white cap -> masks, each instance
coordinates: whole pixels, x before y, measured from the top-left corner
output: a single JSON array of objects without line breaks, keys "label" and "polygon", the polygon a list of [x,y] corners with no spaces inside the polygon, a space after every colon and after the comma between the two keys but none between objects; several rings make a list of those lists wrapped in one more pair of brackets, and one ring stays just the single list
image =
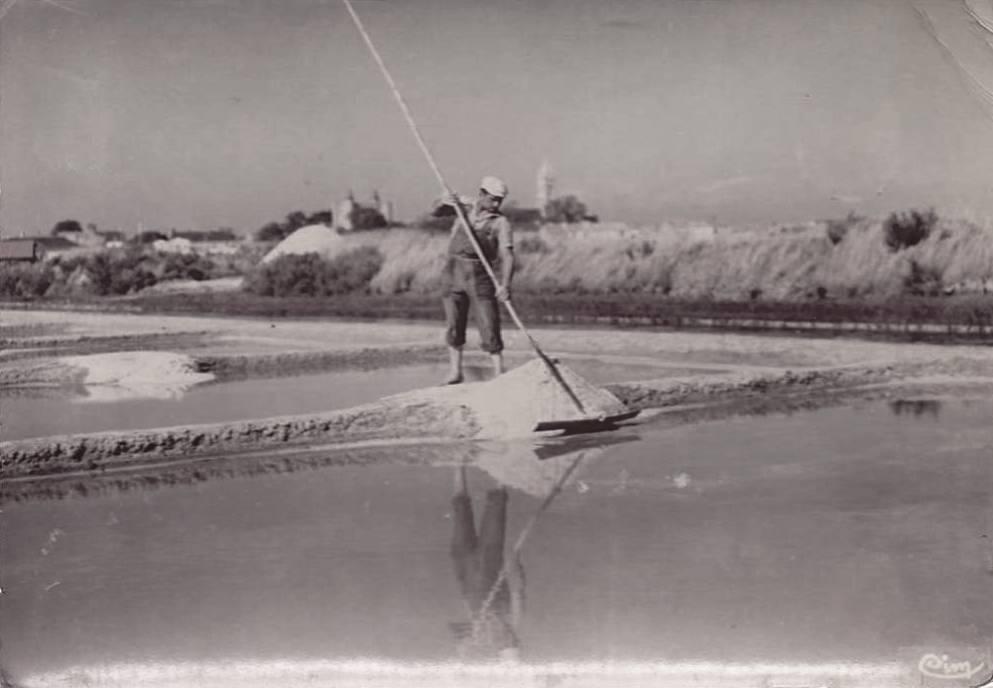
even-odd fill
[{"label": "white cap", "polygon": [[503,198],[507,196],[508,192],[507,186],[503,181],[496,177],[490,176],[485,176],[480,183],[480,188],[489,194],[496,197]]}]

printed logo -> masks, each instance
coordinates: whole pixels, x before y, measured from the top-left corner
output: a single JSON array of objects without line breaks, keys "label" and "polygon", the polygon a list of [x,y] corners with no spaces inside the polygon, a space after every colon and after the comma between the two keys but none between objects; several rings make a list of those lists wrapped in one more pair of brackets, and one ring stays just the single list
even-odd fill
[{"label": "printed logo", "polygon": [[985,661],[957,660],[946,654],[926,653],[920,659],[917,666],[921,674],[931,678],[952,681],[961,681],[974,688],[991,685],[990,670]]}]

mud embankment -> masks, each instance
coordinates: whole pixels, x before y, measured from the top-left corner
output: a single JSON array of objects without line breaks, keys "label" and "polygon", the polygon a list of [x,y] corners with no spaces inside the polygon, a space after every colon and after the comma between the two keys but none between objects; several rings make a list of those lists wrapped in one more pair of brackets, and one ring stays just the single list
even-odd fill
[{"label": "mud embankment", "polygon": [[155,463],[134,462],[94,472],[88,471],[50,475],[44,478],[7,481],[0,482],[0,503],[43,500],[56,500],[76,496],[85,496],[164,488],[180,485],[191,485],[215,479],[245,478],[259,475],[291,473],[337,466],[382,465],[386,462],[409,464],[435,465],[439,463],[471,462],[479,452],[477,443],[452,441],[437,443],[425,440],[390,444],[393,449],[403,449],[384,453],[384,443],[378,442],[368,446],[342,446],[320,449],[294,448],[218,456],[181,458]]},{"label": "mud embankment", "polygon": [[104,471],[128,463],[151,463],[245,451],[265,452],[290,446],[304,448],[309,444],[404,438],[445,438],[454,439],[471,437],[479,430],[468,409],[458,405],[444,405],[393,400],[384,401],[323,414],[271,418],[227,423],[121,432],[117,431],[38,438],[0,443],[1,475],[6,479],[19,477],[81,471]]}]

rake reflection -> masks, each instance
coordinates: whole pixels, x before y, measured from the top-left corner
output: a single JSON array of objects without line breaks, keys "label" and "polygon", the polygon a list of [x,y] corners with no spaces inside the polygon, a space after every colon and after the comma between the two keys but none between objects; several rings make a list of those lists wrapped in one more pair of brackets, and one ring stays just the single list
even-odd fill
[{"label": "rake reflection", "polygon": [[[490,474],[497,484],[485,492],[482,517],[477,532],[466,464],[455,467],[454,492],[451,503],[453,526],[450,553],[467,619],[448,623],[460,660],[518,662],[521,658],[521,627],[525,609],[526,579],[521,552],[538,521],[577,472],[581,465],[603,454],[609,445],[638,440],[635,436],[606,438],[578,438],[559,444],[537,446],[520,444],[492,445],[476,460],[475,465]],[[511,487],[543,499],[517,537],[509,552],[505,556],[508,506]]]}]

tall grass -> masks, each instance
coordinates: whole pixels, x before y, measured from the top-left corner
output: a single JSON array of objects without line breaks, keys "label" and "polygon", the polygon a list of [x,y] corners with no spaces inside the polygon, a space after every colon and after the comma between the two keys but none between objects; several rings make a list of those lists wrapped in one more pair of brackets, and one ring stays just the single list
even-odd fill
[{"label": "tall grass", "polygon": [[[567,294],[649,293],[681,299],[802,301],[812,299],[888,298],[913,293],[912,284],[921,275],[927,275],[934,287],[946,291],[980,291],[984,283],[993,285],[993,229],[964,221],[940,220],[928,237],[916,245],[893,252],[887,245],[882,222],[853,217],[841,240],[826,222],[765,230],[702,232],[672,228],[610,229],[598,233],[593,227],[578,230],[553,226],[516,234],[517,271],[514,282],[516,293]],[[346,251],[361,245],[375,245],[385,257],[383,267],[370,283],[370,291],[381,294],[427,294],[437,291],[448,239],[448,235],[405,229],[347,235],[339,250]]]},{"label": "tall grass", "polygon": [[[547,296],[636,294],[682,301],[779,302],[880,300],[905,295],[993,293],[993,227],[962,220],[939,220],[919,243],[892,248],[884,222],[850,216],[844,220],[808,223],[801,226],[739,229],[670,226],[637,228],[613,225],[548,226],[515,234],[517,264],[514,293]],[[198,279],[243,270],[257,255],[249,251],[223,267],[205,259],[161,256],[144,251],[113,251],[87,258],[61,259],[30,266],[0,265],[0,297],[45,298],[76,293],[125,294],[161,280],[182,277]],[[448,234],[414,229],[387,229],[343,235],[328,258],[350,254],[335,270],[345,275],[358,262],[356,250],[376,248],[383,261],[378,269],[361,270],[363,289],[375,295],[437,295],[448,242]]]}]

